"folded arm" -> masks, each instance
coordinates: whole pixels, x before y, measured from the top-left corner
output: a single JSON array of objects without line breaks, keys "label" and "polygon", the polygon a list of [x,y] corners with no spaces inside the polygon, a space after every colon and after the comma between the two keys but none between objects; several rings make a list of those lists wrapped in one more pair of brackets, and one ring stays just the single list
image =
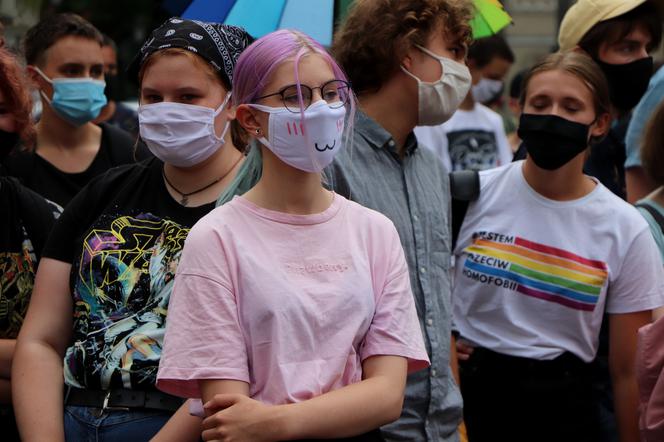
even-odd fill
[{"label": "folded arm", "polygon": [[44,258],[40,263],[28,311],[17,341],[12,368],[12,392],[16,417],[22,440],[26,442],[41,441],[64,441],[63,412],[63,363],[62,358],[71,336],[72,328],[73,307],[69,283],[71,265],[60,261]]},{"label": "folded arm", "polygon": [[315,438],[342,438],[361,434],[398,419],[402,408],[407,372],[407,363],[405,358],[394,356],[376,356],[365,359],[363,366],[364,377],[362,381],[299,403],[275,406],[269,406],[248,398],[248,384],[240,382],[205,380],[199,382],[208,415],[204,423],[203,440],[217,440],[231,436],[235,440],[258,441],[273,441]]}]

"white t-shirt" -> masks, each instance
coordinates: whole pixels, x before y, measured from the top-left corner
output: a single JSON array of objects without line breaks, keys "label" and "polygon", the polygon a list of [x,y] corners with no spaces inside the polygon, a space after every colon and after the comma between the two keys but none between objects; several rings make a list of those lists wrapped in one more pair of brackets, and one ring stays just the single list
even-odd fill
[{"label": "white t-shirt", "polygon": [[415,128],[415,133],[418,140],[422,145],[434,151],[443,162],[448,171],[463,170],[485,170],[510,163],[513,156],[500,115],[482,104],[476,103],[472,111],[458,109],[447,122],[438,126],[421,126]]},{"label": "white t-shirt", "polygon": [[579,199],[562,202],[547,199],[533,190],[523,177],[521,161],[507,166],[480,173],[481,189],[480,198],[469,206],[454,253],[456,260],[453,312],[455,324],[462,336],[477,345],[504,354],[542,360],[553,359],[567,350],[588,362],[595,357],[603,313],[626,313],[648,310],[664,305],[664,277],[658,251],[646,222],[634,208],[614,195],[599,182],[591,193]]}]

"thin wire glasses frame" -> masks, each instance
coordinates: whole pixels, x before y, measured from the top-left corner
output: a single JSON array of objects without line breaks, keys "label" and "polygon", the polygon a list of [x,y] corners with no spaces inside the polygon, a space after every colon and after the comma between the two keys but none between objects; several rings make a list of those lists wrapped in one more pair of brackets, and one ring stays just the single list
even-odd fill
[{"label": "thin wire glasses frame", "polygon": [[[313,90],[319,90],[322,99],[326,101],[331,108],[339,108],[346,105],[349,101],[350,97],[350,85],[347,81],[335,79],[324,83],[318,87],[311,87],[301,83],[302,99],[305,111],[310,106],[313,100]],[[270,97],[280,95],[284,107],[290,111],[296,113],[301,112],[299,98],[297,90],[297,84],[292,84],[282,87],[279,91],[256,98],[256,101]]]}]

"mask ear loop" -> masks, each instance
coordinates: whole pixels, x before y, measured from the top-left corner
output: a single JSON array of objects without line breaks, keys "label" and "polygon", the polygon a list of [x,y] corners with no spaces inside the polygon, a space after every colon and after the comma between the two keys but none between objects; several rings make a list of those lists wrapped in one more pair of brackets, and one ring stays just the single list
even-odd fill
[{"label": "mask ear loop", "polygon": [[[35,66],[31,66],[32,69],[36,72],[46,81],[50,84],[53,85],[53,81],[44,74],[39,67]],[[39,93],[49,105],[50,107],[52,104],[51,99],[48,98],[48,97],[40,87]]]},{"label": "mask ear loop", "polygon": [[[248,105],[256,109],[264,112],[268,114],[268,125],[270,130],[269,133],[273,133],[271,125],[272,120],[272,114],[275,113],[282,112],[284,108],[273,108],[269,106],[266,106],[252,103]],[[256,140],[262,144],[269,149],[272,150],[272,147],[268,139],[264,135],[260,137],[256,137]],[[291,111],[285,110],[286,113]],[[261,133],[257,132],[256,134]]]},{"label": "mask ear loop", "polygon": [[[228,103],[232,95],[232,91],[229,91],[226,96],[222,104],[215,110],[213,118],[213,123],[216,118],[222,111]],[[215,138],[219,141],[223,142],[225,138],[227,132],[230,127],[230,120],[227,119],[226,123],[222,132],[218,137],[214,129],[214,123],[213,126],[213,134]]]}]

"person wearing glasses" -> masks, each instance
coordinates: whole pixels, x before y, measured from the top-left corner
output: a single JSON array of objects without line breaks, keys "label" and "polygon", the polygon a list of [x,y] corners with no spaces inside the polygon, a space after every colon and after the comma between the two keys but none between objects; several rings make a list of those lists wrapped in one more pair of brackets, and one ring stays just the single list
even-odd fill
[{"label": "person wearing glasses", "polygon": [[241,186],[257,175],[261,177],[249,191],[228,201],[234,187],[230,186],[220,200],[225,203],[197,222],[189,235],[177,273],[157,387],[177,396],[202,399],[206,416],[202,440],[266,441],[319,440],[382,441],[377,428],[400,417],[407,373],[429,366],[412,296],[405,257],[394,225],[384,216],[324,188],[321,173],[343,147],[344,128],[352,130],[353,99],[344,73],[318,42],[299,32],[281,29],[258,40],[244,51],[237,63],[233,84],[236,118],[253,138],[251,151],[236,179]]},{"label": "person wearing glasses", "polygon": [[233,110],[229,105],[233,68],[240,53],[253,39],[239,27],[172,18],[153,31],[130,68],[139,81],[139,131],[155,158],[137,164],[113,169],[95,179],[74,198],[58,220],[44,250],[27,316],[18,340],[12,373],[13,399],[22,440],[132,442],[149,440],[183,442],[199,440],[201,419],[192,417],[180,398],[159,392],[155,387],[174,276],[189,229],[203,216],[213,210],[218,196],[231,181],[244,157],[239,147],[246,143],[231,136]]}]

